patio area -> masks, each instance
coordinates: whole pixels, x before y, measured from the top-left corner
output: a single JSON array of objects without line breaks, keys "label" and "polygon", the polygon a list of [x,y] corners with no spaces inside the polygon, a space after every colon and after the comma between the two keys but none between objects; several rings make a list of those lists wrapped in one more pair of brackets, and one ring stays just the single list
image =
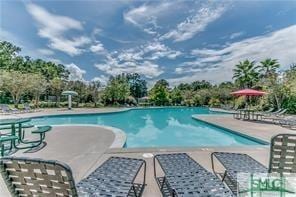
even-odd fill
[{"label": "patio area", "polygon": [[[76,184],[91,173],[107,159],[111,156],[117,156],[146,159],[147,165],[147,187],[145,188],[143,196],[162,196],[153,176],[153,162],[152,158],[147,158],[142,154],[149,153],[156,154],[182,152],[187,153],[209,171],[211,171],[210,154],[216,151],[236,152],[248,154],[267,167],[269,156],[269,146],[243,147],[209,147],[197,148],[193,147],[185,148],[130,148],[126,149],[122,148],[123,144],[114,149],[114,142],[116,135],[109,128],[105,127],[93,126],[70,125],[68,126],[56,126],[46,137],[46,144],[43,148],[27,151],[18,151],[12,156],[19,156],[57,160],[67,163],[72,168]],[[249,135],[265,141],[269,142],[271,137],[279,133],[292,133],[296,134],[296,132],[276,125],[259,123],[260,122],[242,121],[233,119],[231,115],[199,115],[193,117],[209,123],[221,126],[241,133],[242,134]],[[43,115],[49,115],[55,113],[50,111],[45,111],[33,113],[16,115],[19,117],[25,117]],[[0,190],[0,196],[8,196],[8,190],[1,179]],[[79,110],[80,113],[92,113],[92,110]],[[78,111],[71,111],[70,113],[77,113]],[[107,111],[112,113],[112,110]]]}]

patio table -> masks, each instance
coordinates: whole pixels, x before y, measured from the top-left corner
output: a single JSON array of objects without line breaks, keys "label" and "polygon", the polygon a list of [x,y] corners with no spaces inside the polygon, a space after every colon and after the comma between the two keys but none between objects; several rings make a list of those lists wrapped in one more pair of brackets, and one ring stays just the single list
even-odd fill
[{"label": "patio table", "polygon": [[[22,124],[25,123],[29,122],[32,120],[28,118],[24,118],[22,119],[1,119],[0,122],[0,126],[10,125],[11,127],[11,136],[17,136],[18,138],[18,142],[21,143],[22,141]],[[30,147],[18,147],[15,141],[13,141],[12,144],[14,148],[19,149],[25,149]],[[18,130],[17,132],[16,125],[18,125]]]},{"label": "patio table", "polygon": [[245,120],[255,120],[255,110],[249,109],[241,109],[240,112],[240,118],[241,118]]}]

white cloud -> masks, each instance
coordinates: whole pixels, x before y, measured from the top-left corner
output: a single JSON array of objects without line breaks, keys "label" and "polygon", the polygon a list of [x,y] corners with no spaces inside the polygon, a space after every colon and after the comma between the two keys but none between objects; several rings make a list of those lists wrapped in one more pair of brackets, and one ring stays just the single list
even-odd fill
[{"label": "white cloud", "polygon": [[97,43],[91,46],[90,49],[93,53],[99,53],[104,52],[105,49],[104,48],[103,44],[101,42],[97,41]]},{"label": "white cloud", "polygon": [[106,54],[106,58],[103,63],[95,64],[95,67],[109,75],[115,75],[123,73],[132,73],[136,72],[140,74],[144,75],[148,78],[152,78],[157,77],[163,73],[163,71],[159,65],[154,61],[163,58],[174,59],[182,54],[182,52],[171,49],[165,45],[157,41],[152,42],[144,44],[137,47],[124,50],[118,52],[116,51],[112,53]]},{"label": "white cloud", "polygon": [[182,55],[182,52],[180,51],[174,50],[163,44],[157,41],[156,42],[152,42],[142,46],[143,52],[143,54],[145,54],[147,59],[150,60],[155,60],[161,58],[175,59],[178,56]]},{"label": "white cloud", "polygon": [[90,81],[98,81],[103,85],[101,86],[106,86],[109,79],[109,77],[105,75],[101,75],[97,77],[95,77]]},{"label": "white cloud", "polygon": [[67,65],[66,66],[67,70],[70,72],[69,79],[69,80],[74,81],[78,80],[83,81],[85,81],[83,76],[84,76],[85,73],[86,75],[86,71],[78,67],[76,64],[72,63]]},{"label": "white cloud", "polygon": [[142,54],[143,56],[142,52],[135,52],[132,50],[126,50],[128,51],[124,51],[120,53],[117,57],[119,61],[134,61],[141,60],[143,59]]},{"label": "white cloud", "polygon": [[43,49],[38,49],[37,51],[43,55],[48,56],[50,56],[54,54],[54,51],[53,51],[49,49],[41,48]]},{"label": "white cloud", "polygon": [[234,39],[241,36],[245,34],[245,33],[241,31],[242,32],[238,32],[232,33],[229,37],[230,39]]},{"label": "white cloud", "polygon": [[221,17],[221,16],[225,11],[227,6],[223,5],[213,5],[208,3],[203,5],[200,9],[196,11],[195,15],[186,18],[186,20],[178,24],[176,28],[172,30],[160,37],[160,39],[172,39],[177,42],[182,41],[184,41],[192,38],[197,34],[205,30],[205,29],[208,25],[209,24],[214,21]]},{"label": "white cloud", "polygon": [[82,24],[78,21],[69,17],[52,14],[45,9],[33,3],[30,3],[26,5],[27,10],[37,22],[39,26],[38,35],[49,40],[49,47],[53,49],[59,50],[68,54],[72,56],[77,55],[82,53],[83,51],[82,47],[87,44],[90,43],[90,39],[84,36],[80,36],[68,38],[64,34],[70,30],[83,30]]},{"label": "white cloud", "polygon": [[149,61],[139,62],[127,61],[122,63],[118,61],[114,58],[110,56],[109,56],[107,60],[103,63],[97,64],[95,64],[95,67],[104,72],[110,75],[117,75],[123,73],[138,73],[143,75],[147,77],[148,78],[153,78],[158,76],[163,73],[162,69],[156,64]]},{"label": "white cloud", "polygon": [[168,13],[172,10],[173,5],[177,6],[175,2],[162,2],[158,3],[153,3],[149,5],[145,4],[135,8],[133,8],[129,10],[123,14],[123,17],[125,21],[134,25],[140,28],[145,32],[149,34],[157,34],[156,29],[160,27],[157,24],[157,19],[162,15],[164,15]]},{"label": "white cloud", "polygon": [[[172,83],[189,82],[202,79],[209,80],[215,82],[219,82],[231,80],[233,74],[232,70],[237,63],[246,59],[260,61],[269,58],[276,58],[282,66],[282,68],[287,68],[291,63],[296,61],[295,57],[296,45],[296,24],[283,29],[261,36],[254,37],[235,42],[221,49],[196,49],[192,51],[192,55],[196,56],[196,60],[184,63],[174,71],[178,74],[186,74],[186,76],[168,79]],[[192,74],[188,76],[188,73],[195,73]]]}]

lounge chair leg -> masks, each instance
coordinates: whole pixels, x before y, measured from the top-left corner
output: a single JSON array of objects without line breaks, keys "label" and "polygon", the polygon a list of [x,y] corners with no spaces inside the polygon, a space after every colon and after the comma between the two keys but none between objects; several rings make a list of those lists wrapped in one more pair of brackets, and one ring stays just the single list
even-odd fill
[{"label": "lounge chair leg", "polygon": [[153,157],[153,161],[154,173],[154,177],[156,180],[156,168],[155,159],[157,158]]},{"label": "lounge chair leg", "polygon": [[3,143],[1,143],[1,157],[5,156],[4,155],[4,148],[5,148]]},{"label": "lounge chair leg", "polygon": [[143,188],[145,186],[146,182],[146,161],[144,161],[144,173],[143,184]]},{"label": "lounge chair leg", "polygon": [[161,191],[162,191],[166,180],[166,176],[165,178],[164,176],[163,181],[161,185]]},{"label": "lounge chair leg", "polygon": [[134,193],[134,195],[137,197],[136,189],[134,185],[132,186]]},{"label": "lounge chair leg", "polygon": [[173,188],[172,197],[173,197],[177,196],[175,190]]},{"label": "lounge chair leg", "polygon": [[227,174],[227,171],[225,171],[222,178],[222,182],[224,182],[225,179]]}]

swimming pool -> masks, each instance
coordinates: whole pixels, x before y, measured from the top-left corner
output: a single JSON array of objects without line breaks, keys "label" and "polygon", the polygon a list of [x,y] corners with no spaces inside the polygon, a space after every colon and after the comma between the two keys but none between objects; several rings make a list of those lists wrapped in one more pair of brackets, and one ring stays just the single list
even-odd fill
[{"label": "swimming pool", "polygon": [[189,108],[184,107],[180,108],[161,108],[135,109],[123,112],[100,114],[89,114],[69,115],[49,116],[32,119],[34,125],[49,125],[78,124],[93,124],[110,126],[120,128],[126,133],[127,137],[126,148],[136,147],[193,147],[216,146],[239,146],[262,145],[262,143],[254,139],[244,137],[222,128],[217,127],[200,121],[194,120],[192,117],[193,114],[208,114],[212,113],[206,108]]}]

